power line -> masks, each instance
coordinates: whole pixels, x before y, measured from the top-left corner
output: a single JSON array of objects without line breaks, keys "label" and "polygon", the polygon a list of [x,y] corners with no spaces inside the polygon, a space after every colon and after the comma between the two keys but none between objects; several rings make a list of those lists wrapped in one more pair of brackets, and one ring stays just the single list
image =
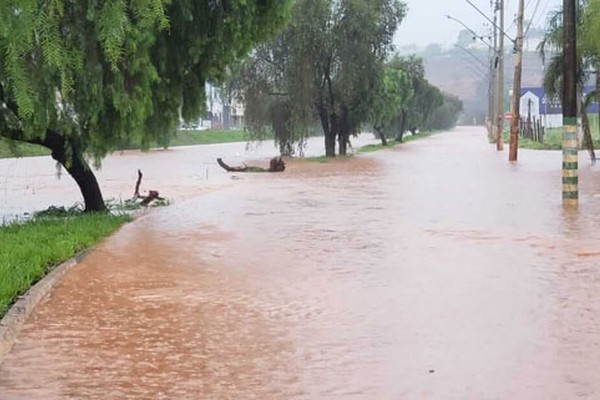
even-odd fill
[{"label": "power line", "polygon": [[536,14],[539,8],[541,1],[542,0],[537,0],[537,1],[536,5],[532,14],[528,25],[525,31],[525,36],[526,38],[528,34],[531,27]]},{"label": "power line", "polygon": [[464,47],[457,44],[454,46],[459,48],[468,54],[474,59],[485,67],[486,69],[490,67],[489,66],[474,54],[471,51]]},{"label": "power line", "polygon": [[513,43],[517,42],[516,41],[516,40],[512,38],[502,29],[497,26],[495,22],[490,19],[485,13],[470,0],[464,0],[470,5],[480,14],[489,22],[494,26],[507,38]]},{"label": "power line", "polygon": [[534,26],[539,26],[540,20],[548,15],[547,14],[549,4],[549,0],[546,0],[542,9],[540,13],[539,14],[537,21],[535,22]]},{"label": "power line", "polygon": [[483,36],[480,36],[474,31],[466,25],[461,21],[449,15],[446,15],[446,18],[454,21],[458,23],[468,30],[468,31],[474,35],[473,39],[477,39],[479,40],[483,43],[489,48],[491,49],[492,48],[491,44],[487,41],[485,40]]}]

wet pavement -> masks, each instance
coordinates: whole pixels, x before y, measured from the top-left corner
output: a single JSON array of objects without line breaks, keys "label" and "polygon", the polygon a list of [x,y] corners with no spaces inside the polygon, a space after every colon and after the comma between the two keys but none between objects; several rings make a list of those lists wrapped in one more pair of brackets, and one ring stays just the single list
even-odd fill
[{"label": "wet pavement", "polygon": [[[184,195],[188,180],[170,182],[181,190],[181,198],[170,207],[151,211],[104,242],[79,265],[69,272],[30,318],[11,353],[0,367],[0,399],[492,399],[600,399],[600,224],[600,170],[581,158],[582,204],[576,211],[561,208],[560,152],[521,151],[519,165],[508,165],[505,153],[497,154],[480,128],[463,128],[390,150],[327,164],[291,162],[285,174],[239,175],[239,181],[214,173],[219,186]],[[190,168],[172,164],[172,172]]]}]

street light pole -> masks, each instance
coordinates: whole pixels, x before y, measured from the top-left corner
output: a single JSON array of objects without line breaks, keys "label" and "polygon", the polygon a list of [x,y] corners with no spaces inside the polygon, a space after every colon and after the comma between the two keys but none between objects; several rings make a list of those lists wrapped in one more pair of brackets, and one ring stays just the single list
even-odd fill
[{"label": "street light pole", "polygon": [[516,46],[515,67],[512,102],[512,112],[510,138],[509,153],[509,161],[517,161],[518,155],[519,126],[520,118],[520,98],[522,71],[523,42],[524,40],[524,0],[519,0],[519,11],[517,19],[517,29]]},{"label": "street light pole", "polygon": [[498,54],[498,27],[496,23],[497,21],[497,11],[496,0],[493,0],[493,11],[494,15],[492,24],[493,30],[493,45],[491,63],[490,65],[492,80],[490,84],[492,96],[491,100],[490,117],[490,131],[491,139],[497,143],[499,134],[497,128],[498,90],[498,67],[499,63]]},{"label": "street light pole", "polygon": [[[503,151],[504,149],[503,133],[504,127],[504,35],[500,33],[498,43],[498,50],[497,57],[498,55],[497,68],[496,96],[497,140],[496,145],[498,151]],[[503,33],[504,27],[504,0],[498,0],[496,3],[496,10],[500,12],[499,26],[498,30]]]}]

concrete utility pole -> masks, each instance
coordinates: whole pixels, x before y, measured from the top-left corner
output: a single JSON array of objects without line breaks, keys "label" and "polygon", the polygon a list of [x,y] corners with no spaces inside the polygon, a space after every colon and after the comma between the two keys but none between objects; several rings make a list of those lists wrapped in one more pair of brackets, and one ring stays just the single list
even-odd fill
[{"label": "concrete utility pole", "polygon": [[509,154],[509,161],[517,161],[518,155],[519,126],[520,118],[520,94],[521,88],[522,66],[523,47],[524,35],[524,0],[519,0],[519,8],[517,20],[517,35],[515,45],[516,48],[514,82],[513,86],[512,109]]},{"label": "concrete utility pole", "polygon": [[578,148],[577,125],[577,83],[576,76],[578,68],[576,45],[576,0],[563,0],[564,42],[563,49],[564,53],[563,72],[563,140],[562,144],[563,152],[563,187],[562,192],[564,206],[576,206],[578,202]]},{"label": "concrete utility pole", "polygon": [[497,151],[504,151],[503,133],[504,119],[504,33],[503,35],[504,27],[504,0],[498,0],[496,3],[496,11],[500,11],[499,26],[499,34],[497,58],[498,56],[497,65],[496,93],[496,114],[497,122],[496,120],[497,128]]},{"label": "concrete utility pole", "polygon": [[494,14],[492,25],[493,29],[493,43],[492,56],[490,62],[490,72],[491,76],[490,89],[491,95],[489,115],[490,113],[490,131],[491,137],[496,143],[498,142],[497,119],[497,105],[498,97],[497,99],[498,59],[498,31],[496,21],[497,23],[497,6],[495,2],[498,0],[493,0],[492,7]]}]

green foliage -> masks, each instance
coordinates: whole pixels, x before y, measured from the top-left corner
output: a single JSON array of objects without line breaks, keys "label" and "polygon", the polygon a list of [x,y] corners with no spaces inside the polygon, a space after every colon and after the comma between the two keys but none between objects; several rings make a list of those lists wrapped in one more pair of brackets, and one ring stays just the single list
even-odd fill
[{"label": "green foliage", "polygon": [[6,312],[16,297],[25,293],[29,287],[43,277],[51,267],[72,257],[78,252],[95,244],[104,237],[118,229],[121,225],[130,219],[126,216],[115,216],[107,214],[77,215],[65,218],[38,218],[22,224],[13,224],[0,227],[0,241],[2,248],[0,255],[0,317]]},{"label": "green foliage", "polygon": [[72,165],[84,164],[85,155],[92,156],[98,161],[118,145],[129,140],[138,140],[144,150],[153,142],[167,144],[180,122],[180,114],[186,120],[197,120],[205,111],[205,81],[219,80],[227,66],[248,53],[256,43],[275,33],[288,18],[291,0],[266,0],[258,1],[236,0],[89,0],[67,1],[7,0],[0,3],[0,136],[43,145],[52,148],[54,157],[68,168]]},{"label": "green foliage", "polygon": [[9,140],[0,137],[0,158],[24,157],[37,156],[46,156],[50,154],[50,152],[47,148],[37,145]]},{"label": "green foliage", "polygon": [[[444,95],[438,88],[430,84],[425,77],[425,72],[422,59],[415,56],[402,57],[396,54],[388,64],[390,68],[403,72],[408,78],[411,96],[405,101],[399,113],[393,118],[386,131],[389,134],[395,133],[398,140],[401,141],[405,131],[409,130],[414,134],[419,130],[426,130],[434,128],[431,120],[435,112],[444,105]],[[460,108],[462,111],[462,104]]]},{"label": "green foliage", "polygon": [[362,123],[368,121],[371,114],[373,100],[378,96],[377,89],[383,75],[385,58],[391,49],[393,36],[406,12],[405,4],[396,0],[343,0],[339,1],[323,0],[297,0],[292,11],[292,21],[286,30],[274,40],[256,50],[243,68],[241,96],[246,106],[246,118],[249,129],[255,137],[263,138],[273,132],[283,154],[289,153],[294,144],[302,143],[318,119],[324,131],[328,155],[334,155],[336,150],[331,148],[337,137],[340,144],[340,153],[344,153],[348,136],[358,131]]},{"label": "green foliage", "polygon": [[[578,5],[579,10],[577,28],[577,47],[579,59],[579,69],[577,73],[578,84],[582,87],[589,78],[589,71],[597,68],[600,64],[600,42],[597,38],[596,34],[600,33],[598,26],[600,22],[600,1],[596,0],[585,1],[579,0]],[[545,33],[538,47],[541,56],[544,61],[550,56],[544,76],[544,87],[548,97],[562,96],[563,52],[563,12],[562,6],[548,14]]]},{"label": "green foliage", "polygon": [[376,132],[380,134],[384,134],[384,129],[388,128],[394,118],[400,114],[403,108],[407,107],[408,101],[414,96],[413,88],[408,74],[404,71],[393,68],[387,67],[380,83],[381,85],[379,93],[374,99],[372,103],[371,116],[371,122]]},{"label": "green foliage", "polygon": [[462,101],[456,96],[445,93],[443,93],[443,104],[433,111],[429,120],[428,127],[430,129],[444,130],[454,128],[457,123],[463,108]]},{"label": "green foliage", "polygon": [[442,92],[436,87],[425,80],[420,82],[415,89],[415,93],[409,105],[409,129],[414,133],[416,129],[431,129],[431,118],[436,110],[443,105],[444,101]]}]

